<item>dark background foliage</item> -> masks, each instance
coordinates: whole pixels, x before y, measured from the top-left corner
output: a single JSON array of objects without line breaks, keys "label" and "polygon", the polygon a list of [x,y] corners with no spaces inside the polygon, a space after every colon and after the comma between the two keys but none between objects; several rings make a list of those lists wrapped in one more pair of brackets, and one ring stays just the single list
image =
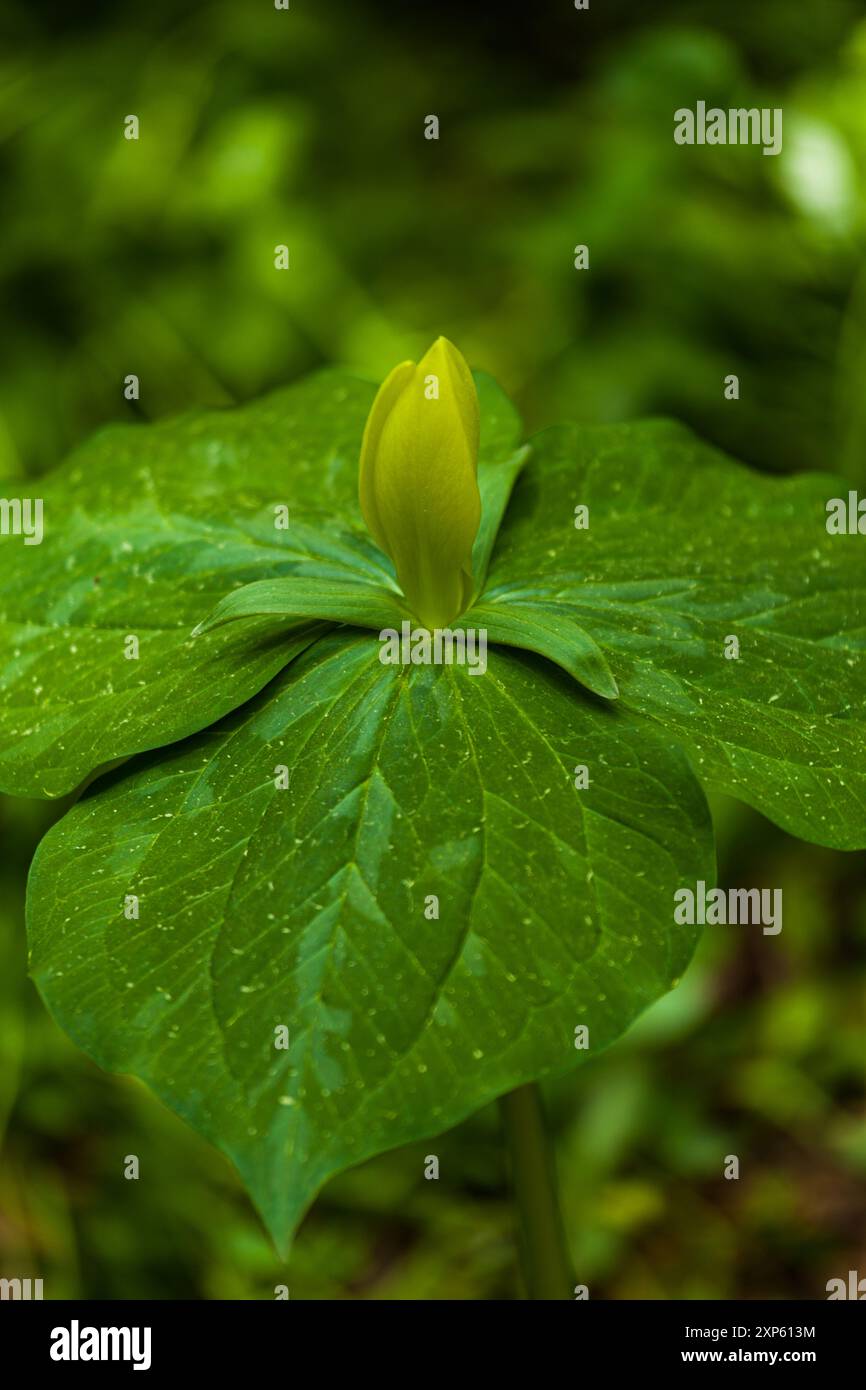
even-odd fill
[{"label": "dark background foliage", "polygon": [[[866,200],[866,22],[858,2],[608,0],[579,15],[567,0],[519,6],[293,0],[288,14],[261,0],[131,5],[0,2],[0,480],[41,474],[99,423],[246,400],[326,362],[345,364],[375,379],[443,331],[513,394],[531,431],[561,418],[592,422],[671,413],[744,461],[769,472],[830,468],[866,481]],[[784,888],[785,928],[773,941],[737,928],[711,928],[686,979],[621,1044],[550,1089],[567,1225],[578,1275],[596,1297],[823,1297],[826,1279],[866,1265],[866,1121],[863,1036],[866,923],[863,859],[804,847],[738,805],[717,801],[721,882]],[[58,1032],[27,979],[22,897],[31,852],[61,807],[0,800],[0,1274],[43,1275],[48,1297],[270,1297],[280,1281],[297,1297],[482,1299],[516,1293],[510,1218],[495,1108],[439,1140],[387,1155],[331,1183],[302,1229],[289,1271],[277,1259],[227,1164],[131,1080],[103,1075]],[[757,148],[677,148],[672,138],[674,108],[697,102],[784,108],[784,153],[765,159]],[[422,1180],[423,1155],[432,1148],[442,1161],[439,1184]],[[273,270],[273,246],[290,245],[291,271]],[[123,400],[123,377],[140,375],[141,402]],[[127,113],[141,117],[140,142],[121,138]],[[590,245],[590,272],[573,270],[575,244]],[[140,1155],[142,1179],[124,1181],[123,1157]],[[724,401],[723,378],[740,375],[741,400]],[[727,1153],[740,1155],[740,1181],[722,1179]],[[441,119],[439,143],[422,138],[428,112]],[[713,515],[694,518],[712,547]]]}]

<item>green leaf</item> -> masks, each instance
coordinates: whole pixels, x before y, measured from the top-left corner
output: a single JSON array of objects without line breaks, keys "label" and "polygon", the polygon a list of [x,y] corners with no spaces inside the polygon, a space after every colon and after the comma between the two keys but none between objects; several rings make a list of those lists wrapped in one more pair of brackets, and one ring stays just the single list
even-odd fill
[{"label": "green leaf", "polygon": [[[497,541],[483,602],[545,604],[555,626],[566,615],[589,633],[603,650],[619,687],[621,704],[685,747],[703,783],[744,800],[793,833],[825,845],[848,849],[866,846],[866,548],[862,537],[826,533],[826,501],[847,494],[846,485],[831,477],[805,475],[781,480],[752,473],[699,442],[688,430],[669,422],[595,428],[557,427],[538,435]],[[576,504],[589,506],[590,528],[576,531],[573,516]],[[726,638],[739,641],[739,659],[725,658]]]},{"label": "green leaf", "polygon": [[[750,474],[669,424],[549,431],[519,451],[514,412],[481,377],[483,522],[473,557],[479,600],[461,622],[488,628],[488,669],[381,666],[376,639],[356,628],[397,626],[403,612],[391,565],[362,532],[355,494],[357,450],[373,388],[327,373],[247,410],[104,434],[53,482],[54,552],[15,551],[2,599],[12,659],[0,693],[0,765],[16,784],[60,791],[98,763],[211,727],[103,777],[46,838],[34,864],[27,905],[34,977],[60,1023],[104,1067],[133,1072],[232,1157],[281,1245],[327,1176],[395,1144],[437,1134],[505,1090],[576,1064],[575,1029],[587,1026],[592,1056],[676,981],[694,947],[695,929],[673,922],[675,890],[713,875],[710,823],[699,781],[736,794],[796,832],[832,846],[866,845],[866,740],[863,736],[866,564],[860,538],[827,536],[824,504],[844,486],[815,476],[780,481]],[[116,700],[116,641],[139,624],[154,648]],[[36,734],[19,750],[10,744],[24,711]],[[290,531],[274,535],[273,507],[290,506]],[[574,529],[577,504],[590,507],[589,530]],[[275,1049],[275,1031],[286,1026],[291,1046]],[[102,563],[97,597],[88,577]]]},{"label": "green leaf", "polygon": [[573,620],[564,605],[555,607],[515,601],[508,604],[478,603],[461,619],[461,625],[485,628],[489,640],[535,652],[552,660],[593,693],[611,699],[618,697],[617,686],[603,652],[591,636]]},{"label": "green leaf", "polygon": [[[591,1056],[615,1039],[645,1007],[676,982],[689,960],[697,929],[673,923],[673,893],[684,882],[713,878],[711,829],[704,798],[685,758],[619,707],[588,700],[555,667],[536,658],[493,648],[483,677],[457,667],[381,667],[374,637],[342,630],[318,641],[250,704],[204,734],[112,773],[93,788],[43,841],[32,871],[28,908],[32,974],[60,1025],[104,1067],[134,1073],[231,1156],[281,1246],[327,1176],[389,1146],[439,1133],[497,1095],[527,1080],[566,1071],[587,1054],[575,1048],[575,1028],[588,1026]],[[575,789],[577,764],[591,768],[589,787]],[[127,894],[139,898],[138,920],[123,916]],[[275,1028],[289,1027],[290,1048],[275,1049]],[[290,769],[288,790],[277,787],[279,767]]]},{"label": "green leaf", "polygon": [[257,581],[227,595],[191,635],[196,636],[238,619],[273,617],[272,631],[302,617],[322,618],[379,630],[409,616],[399,594],[385,589],[359,584],[344,584],[322,579],[309,581],[301,577],[289,577],[282,579]]},{"label": "green leaf", "polygon": [[530,455],[529,446],[523,446],[505,460],[482,450],[478,465],[478,484],[482,502],[482,511],[479,529],[473,548],[472,559],[472,571],[475,595],[480,594],[484,587],[495,540],[515,484]]},{"label": "green leaf", "polygon": [[[249,583],[283,577],[394,588],[393,567],[367,535],[357,504],[358,449],[374,386],[328,370],[240,410],[197,413],[154,425],[112,426],[100,432],[39,487],[44,502],[45,536],[40,546],[24,546],[17,536],[0,539],[0,791],[53,797],[69,791],[102,764],[168,743],[207,726],[260,690],[305,643],[301,624],[297,640],[271,622],[232,624],[191,641],[191,630],[231,591]],[[477,378],[482,413],[479,475],[492,512],[504,500],[498,464],[513,481],[519,424],[513,409],[488,377]],[[289,529],[275,527],[275,507],[289,508]],[[127,657],[129,636],[138,639],[138,658]]]}]

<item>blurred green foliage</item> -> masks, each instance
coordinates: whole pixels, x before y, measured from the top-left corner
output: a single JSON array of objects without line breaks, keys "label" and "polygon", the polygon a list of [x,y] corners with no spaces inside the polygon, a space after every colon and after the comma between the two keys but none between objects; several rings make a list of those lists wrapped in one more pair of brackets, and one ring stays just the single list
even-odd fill
[{"label": "blurred green foliage", "polygon": [[[0,476],[39,475],[100,422],[248,399],[325,361],[346,364],[375,379],[443,331],[513,394],[531,431],[559,418],[593,421],[672,413],[741,459],[768,470],[829,468],[866,479],[866,103],[866,22],[856,0],[730,6],[719,0],[612,1],[579,15],[566,3],[516,8],[294,1],[288,14],[259,3],[40,4],[1,0],[0,29]],[[740,928],[711,928],[685,981],[618,1046],[549,1089],[575,1273],[595,1297],[823,1297],[826,1279],[866,1265],[866,1048],[866,895],[862,859],[803,847],[739,806],[718,802],[721,882],[784,888],[785,929],[773,942]],[[268,1297],[285,1281],[293,1297],[483,1299],[517,1294],[507,1183],[494,1108],[442,1138],[387,1155],[331,1183],[301,1231],[289,1270],[278,1261],[227,1164],[133,1081],[100,1074],[53,1025],[26,977],[22,898],[32,848],[62,807],[0,801],[0,1274],[43,1275],[47,1297]],[[697,102],[784,108],[784,153],[765,159],[756,148],[678,148],[672,141],[673,110]],[[423,1181],[425,1153],[440,1156],[441,1181]],[[740,1155],[741,1180],[723,1180],[724,1155]],[[275,244],[289,244],[291,271],[273,270]],[[574,271],[575,244],[590,245],[590,272]],[[723,377],[740,375],[741,400],[724,401]],[[140,375],[141,401],[123,400],[126,374]],[[441,140],[423,140],[424,115],[440,116]],[[141,1180],[123,1180],[124,1155],[140,1156]],[[122,139],[126,114],[140,116],[140,141]]]}]

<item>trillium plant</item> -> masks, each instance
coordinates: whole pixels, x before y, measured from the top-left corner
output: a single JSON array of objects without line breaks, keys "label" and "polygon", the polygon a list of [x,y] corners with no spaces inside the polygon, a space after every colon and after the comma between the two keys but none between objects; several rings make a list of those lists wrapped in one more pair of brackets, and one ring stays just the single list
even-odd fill
[{"label": "trillium plant", "polygon": [[49,798],[81,791],[38,849],[29,881],[28,924],[32,976],[56,1021],[103,1068],[133,1074],[232,1159],[281,1252],[328,1177],[388,1148],[433,1137],[499,1097],[521,1215],[527,1291],[538,1297],[573,1297],[535,1085],[602,1051],[683,976],[702,928],[676,907],[684,889],[714,884],[714,842],[705,791],[733,794],[794,835],[841,850],[866,846],[864,538],[827,529],[827,502],[843,490],[831,476],[756,476],[671,423],[549,428],[524,444],[515,412],[495,384],[440,338],[419,364],[398,365],[380,388],[329,369],[244,408],[101,430],[42,485],[43,543],[1,538],[0,780],[6,793]]}]

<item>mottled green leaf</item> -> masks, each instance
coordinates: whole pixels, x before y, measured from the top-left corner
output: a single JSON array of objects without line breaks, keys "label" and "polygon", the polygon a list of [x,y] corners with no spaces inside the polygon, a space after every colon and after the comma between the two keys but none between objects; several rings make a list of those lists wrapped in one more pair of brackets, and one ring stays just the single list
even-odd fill
[{"label": "mottled green leaf", "polygon": [[[866,538],[827,534],[825,505],[830,498],[847,495],[847,485],[831,477],[805,475],[784,479],[761,476],[725,458],[678,425],[661,422],[603,428],[557,427],[538,435],[497,542],[485,597],[545,604],[554,622],[567,616],[588,631],[605,653],[620,690],[620,701],[686,748],[704,784],[738,796],[796,835],[833,847],[861,848],[866,839]],[[574,529],[576,505],[589,506],[589,529]],[[739,658],[725,657],[727,638],[738,638]]]},{"label": "mottled green leaf", "polygon": [[[271,623],[237,623],[191,641],[190,633],[233,588],[282,576],[394,588],[393,567],[368,536],[357,505],[358,449],[374,386],[328,370],[241,409],[193,414],[154,425],[110,426],[76,451],[64,466],[40,484],[46,531],[41,545],[24,545],[21,537],[0,536],[0,791],[50,797],[68,792],[101,764],[173,741],[208,725],[253,695],[290,660],[296,647]],[[513,409],[489,377],[478,376],[482,431],[479,478],[489,518],[504,501],[502,477],[513,482],[519,425]],[[288,508],[288,530],[276,527],[279,507]],[[138,640],[138,657],[130,659],[128,637]]]},{"label": "mottled green leaf", "polygon": [[[488,629],[488,668],[382,666],[371,627],[398,626],[403,611],[390,564],[362,532],[355,496],[357,448],[373,389],[329,373],[244,411],[129,432],[142,455],[120,469],[141,491],[120,504],[116,469],[99,442],[86,479],[69,464],[77,521],[66,524],[62,584],[54,557],[41,584],[29,559],[5,592],[42,632],[75,633],[90,612],[82,576],[101,555],[115,605],[84,630],[118,632],[159,609],[195,674],[187,681],[175,648],[137,694],[138,744],[92,684],[90,669],[57,646],[44,733],[31,779],[42,790],[72,785],[73,771],[211,726],[102,778],[49,835],[36,858],[28,900],[33,973],[56,1018],[102,1066],[137,1074],[232,1157],[276,1237],[283,1244],[328,1175],[395,1144],[436,1134],[505,1090],[576,1064],[575,1028],[588,1026],[591,1052],[610,1043],[680,976],[696,932],[673,921],[673,892],[713,873],[710,825],[699,781],[738,795],[798,834],[841,848],[866,845],[866,741],[863,736],[866,563],[862,538],[827,535],[825,504],[844,489],[830,478],[767,479],[750,473],[670,424],[549,430],[519,451],[514,413],[481,377],[483,521],[473,559],[480,598],[460,622]],[[134,518],[135,585],[116,559]],[[274,542],[271,510],[282,500],[292,507],[291,529]],[[1,741],[0,760],[26,783],[25,758]],[[7,685],[13,716],[30,674],[25,664]],[[589,508],[589,529],[574,526],[577,506]],[[280,1026],[290,1030],[288,1050],[273,1047]]]},{"label": "mottled green leaf", "polygon": [[577,624],[566,610],[514,600],[510,603],[480,602],[468,611],[463,622],[486,631],[488,640],[536,652],[557,664],[593,693],[609,699],[617,698],[617,687],[604,653],[588,632]]},{"label": "mottled green leaf", "polygon": [[229,593],[193,632],[197,636],[236,620],[267,617],[274,620],[271,625],[274,632],[287,622],[306,617],[321,618],[378,630],[400,622],[410,616],[399,593],[360,583],[343,583],[322,579],[309,581],[301,577],[292,576],[280,579],[257,581]]},{"label": "mottled green leaf", "polygon": [[[483,677],[455,667],[381,667],[374,636],[341,632],[322,639],[245,708],[200,736],[119,770],[93,789],[42,842],[28,894],[32,972],[53,1014],[74,1039],[105,1067],[134,1073],[232,1157],[275,1236],[283,1245],[320,1184],[332,1173],[390,1146],[439,1132],[513,1085],[576,1065],[575,1028],[587,1025],[591,1053],[613,1041],[645,1007],[676,982],[689,959],[697,929],[673,924],[673,892],[684,881],[713,877],[711,831],[703,795],[684,758],[615,706],[583,697],[569,678],[539,659],[495,649]],[[574,787],[577,764],[593,769],[587,789]],[[275,1049],[275,1028],[289,1027],[290,1048]],[[128,894],[140,899],[137,921],[123,915]],[[276,785],[279,767],[290,769],[288,789]]]}]

